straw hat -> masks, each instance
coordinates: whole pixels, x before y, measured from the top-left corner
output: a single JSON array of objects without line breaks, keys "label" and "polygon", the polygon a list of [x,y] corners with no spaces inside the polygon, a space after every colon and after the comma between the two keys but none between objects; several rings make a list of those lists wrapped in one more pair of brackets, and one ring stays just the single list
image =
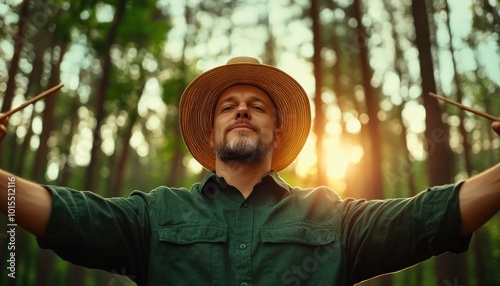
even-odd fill
[{"label": "straw hat", "polygon": [[239,84],[247,84],[260,88],[268,94],[276,106],[282,133],[282,140],[279,146],[273,152],[271,168],[278,173],[292,163],[304,145],[309,133],[311,124],[311,114],[309,100],[306,93],[299,83],[286,73],[275,67],[259,63],[258,59],[247,57],[238,57],[230,60],[224,65],[214,68],[203,73],[193,80],[186,89],[181,97],[179,109],[180,127],[184,141],[189,151],[196,160],[208,170],[215,170],[215,154],[210,145],[211,138],[207,138],[207,131],[213,127],[215,105],[221,93],[230,87]]}]

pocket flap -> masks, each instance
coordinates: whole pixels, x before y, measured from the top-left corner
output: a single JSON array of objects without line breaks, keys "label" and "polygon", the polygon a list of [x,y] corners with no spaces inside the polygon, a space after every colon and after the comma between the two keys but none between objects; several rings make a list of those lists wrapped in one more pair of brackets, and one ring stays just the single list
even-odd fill
[{"label": "pocket flap", "polygon": [[266,226],[261,229],[261,238],[263,243],[295,243],[311,245],[325,245],[335,241],[335,235],[331,226],[314,225],[305,223],[297,223],[299,224],[287,225]]},{"label": "pocket flap", "polygon": [[170,242],[178,244],[188,244],[202,242],[226,242],[227,240],[228,229],[227,226],[212,225],[179,225],[177,226],[173,226],[165,227],[158,229],[159,241],[165,241]]}]

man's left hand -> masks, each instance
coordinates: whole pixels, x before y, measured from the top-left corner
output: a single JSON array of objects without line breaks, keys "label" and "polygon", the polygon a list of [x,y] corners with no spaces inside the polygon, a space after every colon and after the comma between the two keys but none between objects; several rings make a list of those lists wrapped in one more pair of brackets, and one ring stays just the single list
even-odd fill
[{"label": "man's left hand", "polygon": [[498,122],[494,122],[491,126],[492,129],[499,135],[500,135],[500,121],[496,121]]}]

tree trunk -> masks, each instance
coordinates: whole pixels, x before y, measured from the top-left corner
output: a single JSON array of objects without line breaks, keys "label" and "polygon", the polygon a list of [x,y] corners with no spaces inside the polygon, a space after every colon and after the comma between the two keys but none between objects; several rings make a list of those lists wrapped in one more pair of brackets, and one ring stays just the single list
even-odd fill
[{"label": "tree trunk", "polygon": [[135,95],[136,99],[129,110],[128,115],[129,113],[128,123],[124,133],[123,138],[119,141],[123,142],[122,149],[118,157],[118,161],[116,165],[117,170],[116,172],[114,186],[111,191],[112,191],[112,196],[120,196],[123,192],[123,186],[125,170],[129,156],[130,150],[130,141],[132,134],[133,127],[135,124],[139,116],[137,108],[137,104],[139,101],[144,89],[144,83],[142,83],[140,88],[136,91]]},{"label": "tree trunk", "polygon": [[315,85],[315,94],[314,99],[315,113],[313,129],[316,136],[316,152],[317,162],[316,185],[328,185],[326,157],[323,155],[325,151],[323,147],[325,126],[326,122],[323,99],[321,98],[323,85],[323,75],[321,55],[322,44],[321,33],[321,29],[319,21],[319,15],[320,9],[319,4],[319,0],[311,0],[311,14],[313,38],[313,45],[314,51],[313,58]]},{"label": "tree trunk", "polygon": [[[48,141],[50,134],[54,129],[55,118],[54,114],[57,96],[49,96],[45,98],[45,109],[43,113],[43,129],[40,138],[40,145],[36,152],[34,164],[31,177],[37,182],[41,182],[45,181],[43,174],[47,164],[48,145]],[[53,272],[54,253],[46,250],[40,250],[39,255],[36,274],[37,280],[44,285],[49,285],[52,278]],[[60,52],[59,57],[52,67],[50,80],[48,85],[53,86],[59,82],[60,70],[60,66],[67,48],[68,43],[64,42],[60,46]]]},{"label": "tree trunk", "polygon": [[61,147],[61,152],[66,159],[63,166],[61,168],[61,172],[59,176],[58,181],[61,186],[66,186],[69,184],[69,180],[71,176],[71,167],[69,162],[71,154],[71,148],[73,137],[77,131],[78,123],[79,120],[78,111],[81,105],[78,94],[75,94],[73,103],[71,109],[70,129],[69,133],[66,137],[65,143],[61,144],[62,148]]},{"label": "tree trunk", "polygon": [[17,32],[14,38],[14,53],[12,58],[10,64],[8,75],[8,79],[1,111],[2,113],[11,109],[12,101],[14,96],[14,92],[16,88],[15,77],[18,72],[20,56],[23,48],[25,39],[24,34],[26,27],[27,20],[29,16],[29,0],[23,0],[20,6],[19,13],[19,20],[18,25]]},{"label": "tree trunk", "polygon": [[[19,14],[19,20],[18,25],[17,32],[14,38],[14,53],[10,63],[8,74],[8,79],[1,110],[0,112],[3,113],[11,109],[13,99],[15,90],[17,86],[15,81],[15,77],[18,72],[20,56],[25,41],[24,36],[25,28],[26,24],[29,14],[29,0],[23,0],[20,7]],[[0,141],[0,164],[4,164],[2,162],[3,154],[2,141]]]},{"label": "tree trunk", "polygon": [[[438,104],[437,100],[429,96],[423,96],[424,107],[426,111],[426,117],[425,121],[426,125],[425,136],[428,155],[427,165],[428,169],[428,176],[430,185],[437,185],[450,183],[453,176],[453,171],[450,167],[453,157],[448,140],[449,133],[448,126],[444,124],[441,118],[442,112]],[[415,24],[416,38],[416,42],[419,53],[419,60],[422,82],[422,89],[424,92],[432,92],[436,90],[436,84],[434,76],[434,71],[431,52],[431,48],[426,6],[424,1],[413,1],[412,8]]]},{"label": "tree trunk", "polygon": [[359,47],[362,76],[362,84],[364,89],[367,113],[369,120],[366,126],[370,144],[365,144],[365,157],[367,160],[367,169],[363,171],[370,175],[366,181],[370,182],[370,191],[372,192],[366,194],[366,199],[380,199],[384,197],[383,186],[382,161],[381,146],[379,126],[379,120],[377,115],[379,110],[379,102],[377,94],[374,92],[370,83],[372,76],[372,71],[369,63],[367,41],[367,35],[362,24],[362,14],[360,2],[359,0],[355,0],[353,4],[355,18],[358,24],[357,29],[357,38]]},{"label": "tree trunk", "polygon": [[[50,49],[52,44],[51,35],[44,30],[40,30],[35,36],[34,40],[37,44],[33,46],[35,55],[32,63],[33,69],[29,76],[29,84],[26,93],[26,98],[31,97],[43,91],[40,84],[40,79],[43,78],[44,70],[44,54],[46,50]],[[17,174],[23,176],[30,177],[32,174],[27,174],[25,166],[26,164],[26,158],[29,152],[31,152],[29,147],[32,135],[33,135],[32,124],[33,120],[37,114],[36,114],[33,104],[33,109],[29,123],[27,133],[23,142],[21,148],[17,148],[17,143],[14,139],[11,146],[11,150],[19,150],[15,160],[11,160],[14,165],[8,166]]]},{"label": "tree trunk", "polygon": [[[476,237],[473,242],[474,246],[475,272],[476,271],[475,275],[478,285],[486,285],[486,275],[485,271],[486,267],[483,253],[484,253],[481,230],[476,231]],[[462,82],[458,73],[455,55],[455,50],[453,44],[453,35],[451,30],[450,17],[450,10],[446,0],[444,2],[444,8],[447,15],[446,20],[447,27],[450,39],[450,45],[449,45],[453,67],[454,73],[453,79],[456,87],[457,97],[457,102],[462,103],[463,95]],[[463,153],[466,172],[470,178],[473,174],[473,166],[471,158],[471,145],[469,139],[469,135],[465,128],[464,123],[465,112],[461,109],[459,109],[459,131],[462,137]]]},{"label": "tree trunk", "polygon": [[[365,95],[367,113],[369,120],[366,126],[369,139],[369,143],[365,144],[365,156],[367,163],[365,171],[369,175],[366,181],[370,183],[370,192],[365,194],[365,198],[370,199],[381,199],[384,197],[383,184],[381,144],[379,130],[379,120],[377,114],[379,110],[379,101],[376,94],[373,90],[370,82],[372,77],[372,71],[369,62],[367,42],[367,35],[362,22],[362,14],[360,0],[355,0],[353,4],[355,18],[358,24],[357,29],[357,36],[362,75],[362,83]],[[389,274],[368,282],[364,285],[392,285],[392,278]]]},{"label": "tree trunk", "polygon": [[[368,52],[368,41],[366,32],[361,20],[362,16],[361,5],[360,0],[355,0],[353,4],[354,12],[354,17],[358,23],[357,30],[357,41],[360,55],[362,79],[363,88],[365,93],[366,107],[366,111],[369,119],[366,126],[370,144],[365,146],[365,157],[368,162],[368,168],[364,170],[369,174],[367,179],[370,183],[370,192],[365,192],[365,198],[370,199],[380,199],[384,198],[382,166],[382,154],[379,130],[379,121],[377,115],[379,110],[377,94],[374,92],[370,83],[372,76],[372,71],[369,63]],[[386,275],[369,282],[372,285],[392,285],[392,276]]]},{"label": "tree trunk", "polygon": [[[172,138],[174,138],[173,142],[174,146],[174,155],[170,164],[170,171],[166,179],[166,185],[168,186],[177,185],[179,178],[181,178],[184,168],[181,168],[182,164],[182,160],[184,156],[183,147],[183,143],[181,134],[180,129],[178,124],[172,124],[173,134]],[[186,71],[187,70],[185,57],[186,49],[188,45],[188,41],[189,35],[185,34],[183,41],[183,47],[182,56],[179,62],[180,75],[180,79],[179,89],[177,93],[177,97],[175,101],[176,106],[178,106],[182,93],[186,86],[187,86],[186,81],[187,74]],[[185,22],[189,25],[192,21],[192,14],[191,9],[187,3],[184,8],[185,10],[184,18],[185,16]],[[178,116],[176,116],[176,120],[178,120]]]},{"label": "tree trunk", "polygon": [[[426,112],[426,117],[425,122],[426,126],[425,135],[428,156],[427,163],[427,170],[429,185],[433,186],[446,184],[452,182],[453,176],[453,154],[449,145],[449,128],[441,119],[442,113],[436,99],[429,96],[423,96],[424,107]],[[419,53],[419,60],[422,82],[422,89],[424,93],[436,91],[436,82],[434,76],[434,71],[431,50],[431,45],[426,5],[425,1],[418,1],[412,1],[412,11],[415,23],[416,43]],[[465,283],[466,279],[466,270],[462,270],[463,260],[463,256],[453,256],[450,254],[443,254],[436,259],[437,275],[437,283],[440,284],[444,281],[454,281],[455,279],[460,283]]]},{"label": "tree trunk", "polygon": [[[347,96],[344,95],[343,85],[341,80],[342,76],[342,67],[344,58],[340,44],[341,39],[334,30],[331,32],[329,41],[335,55],[336,60],[332,68],[332,89],[334,92],[337,104],[341,114],[345,114],[347,111]],[[359,168],[348,168],[344,179],[345,181],[346,187],[343,193],[348,197],[355,197],[356,195],[355,190],[359,190],[364,188],[358,186],[359,180]],[[341,128],[340,136],[342,142],[346,143],[347,146],[351,145],[352,139],[352,135],[346,131],[346,126],[345,121],[341,119],[339,123]],[[329,1],[326,4],[330,10],[334,10],[338,8],[337,2]],[[331,25],[334,26],[341,24],[334,21]]]},{"label": "tree trunk", "polygon": [[[45,98],[45,108],[42,115],[42,123],[43,129],[40,135],[40,143],[35,158],[31,177],[38,182],[44,181],[43,170],[45,169],[47,161],[48,146],[47,142],[50,136],[50,133],[54,130],[55,116],[55,109],[57,98],[57,96],[49,96]],[[51,77],[49,81],[49,87],[56,86],[59,82],[60,70],[60,66],[68,45],[67,43],[63,42],[60,46],[60,50],[59,57],[52,67],[51,73]]]},{"label": "tree trunk", "polygon": [[[413,196],[417,194],[417,189],[415,181],[415,176],[409,150],[408,151],[407,134],[407,128],[402,116],[402,112],[406,102],[403,100],[397,111],[397,118],[402,127],[401,136],[401,141],[404,152],[402,165],[398,167],[398,172],[401,172],[401,176],[406,179],[406,182],[409,193],[407,195]],[[393,16],[394,14],[392,8],[387,8],[392,10],[389,14],[391,26],[392,26],[392,37],[395,43],[395,64],[394,69],[400,80],[400,82],[403,82],[403,78],[407,71],[407,67],[403,66],[405,61],[401,47],[398,40],[399,36],[395,28],[397,24]],[[390,1],[384,0],[386,7],[391,7]],[[417,271],[417,278],[421,280],[421,270]]]},{"label": "tree trunk", "polygon": [[267,2],[268,4],[267,14],[264,18],[264,24],[263,22],[264,27],[267,27],[268,38],[266,42],[265,43],[265,47],[263,59],[263,63],[273,66],[276,66],[277,62],[275,54],[276,44],[276,40],[272,32],[270,21],[270,16],[269,14],[271,2]]},{"label": "tree trunk", "polygon": [[85,190],[97,190],[97,185],[96,174],[99,172],[98,155],[102,141],[101,139],[100,130],[105,116],[104,111],[104,104],[106,96],[106,90],[109,84],[110,76],[112,69],[112,64],[110,50],[116,38],[118,31],[126,6],[126,0],[121,0],[118,5],[112,22],[110,27],[108,36],[106,40],[105,48],[103,48],[104,53],[102,63],[102,76],[96,93],[95,112],[96,126],[93,132],[93,143],[90,156],[90,161],[86,171],[86,179]]}]

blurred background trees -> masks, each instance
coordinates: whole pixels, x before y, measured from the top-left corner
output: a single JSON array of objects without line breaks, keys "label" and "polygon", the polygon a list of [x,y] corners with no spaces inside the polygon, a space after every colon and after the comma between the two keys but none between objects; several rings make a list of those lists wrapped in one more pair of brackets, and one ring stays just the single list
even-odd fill
[{"label": "blurred background trees", "polygon": [[[126,196],[135,189],[147,192],[159,185],[190,186],[207,172],[186,152],[178,127],[177,108],[182,91],[196,75],[239,55],[253,56],[287,71],[302,84],[310,96],[314,117],[312,133],[303,151],[292,165],[279,174],[293,185],[304,186],[328,185],[341,195],[371,199],[411,196],[429,186],[462,180],[500,161],[500,139],[493,135],[486,120],[443,104],[428,96],[427,92],[435,92],[494,115],[500,116],[500,18],[497,0],[437,1],[282,0],[278,1],[250,0],[175,0],[50,1],[8,0],[0,4],[0,103],[2,112],[61,82],[66,85],[61,91],[11,116],[8,136],[0,144],[0,163],[2,168],[40,183],[64,185],[81,190],[91,190],[104,196]],[[364,283],[371,285],[500,285],[500,219],[498,215],[475,234],[468,253],[459,256],[445,255],[425,262],[411,269]],[[33,236],[18,228],[17,236],[18,278],[14,281],[6,278],[5,222],[3,216],[0,225],[0,285],[134,285],[117,270],[113,273],[84,269],[63,261],[50,252],[39,249]]]}]

